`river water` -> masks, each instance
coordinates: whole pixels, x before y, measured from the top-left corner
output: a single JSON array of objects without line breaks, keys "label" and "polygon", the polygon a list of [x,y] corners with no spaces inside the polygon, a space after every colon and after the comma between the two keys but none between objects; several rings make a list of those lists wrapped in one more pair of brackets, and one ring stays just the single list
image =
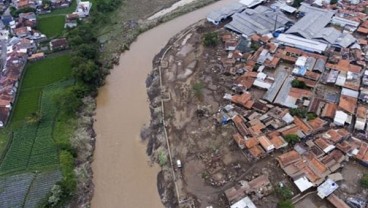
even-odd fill
[{"label": "river water", "polygon": [[92,208],[141,208],[145,207],[156,208],[162,207],[156,186],[157,174],[161,168],[156,166],[151,167],[148,162],[148,158],[145,151],[146,145],[140,141],[140,129],[149,122],[149,114],[148,99],[146,93],[145,80],[152,67],[152,61],[155,55],[163,48],[170,38],[188,26],[204,18],[211,10],[220,8],[230,2],[235,2],[235,0],[223,0],[216,3],[184,15],[161,25],[140,35],[137,40],[130,46],[130,50],[122,54],[120,58],[120,65],[115,67],[107,78],[105,86],[100,89],[97,99],[95,130],[97,135],[93,166],[95,190],[92,202]]}]

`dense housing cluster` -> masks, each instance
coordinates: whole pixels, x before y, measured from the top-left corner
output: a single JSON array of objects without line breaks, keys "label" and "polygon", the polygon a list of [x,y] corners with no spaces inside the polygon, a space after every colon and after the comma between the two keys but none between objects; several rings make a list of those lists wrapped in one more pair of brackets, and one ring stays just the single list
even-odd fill
[{"label": "dense housing cluster", "polygon": [[[238,131],[232,138],[249,158],[257,160],[281,149],[283,153],[277,157],[279,165],[302,193],[316,186],[319,198],[326,198],[337,207],[348,207],[345,202],[332,193],[338,188],[336,181],[341,180],[339,172],[344,162],[351,158],[368,167],[368,138],[366,134],[368,109],[368,70],[366,65],[368,48],[367,44],[368,24],[368,1],[341,1],[333,5],[323,1],[316,1],[314,6],[303,2],[298,9],[281,2],[270,5],[250,5],[253,1],[243,1],[210,13],[207,20],[217,25],[225,20],[224,28],[228,30],[221,30],[220,35],[227,52],[221,59],[225,74],[234,76],[234,82],[231,93],[226,93],[223,98],[230,102],[221,109],[220,123],[233,123]],[[231,207],[238,207],[232,197],[229,190],[226,194]],[[243,193],[237,200],[247,195],[246,191],[239,191]],[[252,207],[251,201],[246,197],[249,202],[248,206]]]},{"label": "dense housing cluster", "polygon": [[[26,1],[14,1],[7,5],[3,5],[4,14],[2,15],[0,23],[0,45],[1,49],[0,62],[1,66],[0,81],[0,127],[4,126],[8,120],[14,103],[16,98],[18,86],[24,70],[25,64],[29,61],[36,61],[44,58],[46,53],[59,51],[69,48],[68,41],[64,38],[60,38],[52,39],[43,34],[36,29],[38,25],[38,18],[36,14],[45,14],[51,12],[51,9],[57,9],[71,6],[71,1],[53,1],[47,6],[43,3],[36,1]],[[76,11],[70,15],[66,15],[65,27],[75,27],[77,20],[88,17],[90,9],[92,5],[90,2],[83,2],[77,1]],[[26,10],[31,10],[36,12],[29,12],[14,14],[9,11],[14,7],[18,11]],[[76,17],[73,21],[69,21],[71,15]]]}]

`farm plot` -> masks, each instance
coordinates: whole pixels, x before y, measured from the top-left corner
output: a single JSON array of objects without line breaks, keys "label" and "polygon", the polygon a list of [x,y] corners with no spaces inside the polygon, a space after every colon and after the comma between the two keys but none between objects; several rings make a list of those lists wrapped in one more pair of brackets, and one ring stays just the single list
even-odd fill
[{"label": "farm plot", "polygon": [[31,184],[34,178],[35,174],[31,173],[26,173],[24,174],[14,175],[12,176],[0,177],[0,207],[22,207],[23,203],[28,191],[29,187]]},{"label": "farm plot", "polygon": [[38,111],[40,107],[40,97],[42,93],[44,87],[61,80],[66,79],[71,77],[70,55],[65,55],[49,58],[44,59],[35,63],[27,64],[25,73],[20,89],[20,93],[17,100],[13,114],[12,118],[9,125],[11,127],[18,127],[24,121],[26,117],[33,113]]},{"label": "farm plot", "polygon": [[59,162],[57,148],[52,136],[54,123],[57,112],[57,107],[54,101],[54,96],[64,89],[67,86],[73,84],[73,80],[59,82],[44,88],[41,99],[41,106],[40,113],[42,118],[39,124],[28,124],[19,130],[15,131],[12,143],[6,154],[4,159],[0,166],[0,174],[4,174],[17,171],[36,170],[41,170],[44,168],[49,168],[53,166],[58,166]]},{"label": "farm plot", "polygon": [[41,173],[37,175],[36,176],[33,181],[25,200],[24,207],[31,208],[39,207],[40,203],[42,203],[51,189],[54,184],[62,179],[62,176],[60,170],[53,170],[55,171],[50,171]]},{"label": "farm plot", "polygon": [[33,144],[37,131],[36,125],[26,125],[14,132],[12,143],[5,156],[5,157],[0,165],[0,174],[5,174],[10,172],[19,171],[25,170],[28,165],[29,157],[31,153]]}]

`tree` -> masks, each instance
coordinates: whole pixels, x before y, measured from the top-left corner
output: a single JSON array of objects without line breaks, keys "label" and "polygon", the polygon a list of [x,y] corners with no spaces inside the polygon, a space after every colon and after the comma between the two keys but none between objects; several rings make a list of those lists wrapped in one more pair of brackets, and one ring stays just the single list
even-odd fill
[{"label": "tree", "polygon": [[368,189],[368,174],[364,174],[361,180],[360,181],[361,186]]},{"label": "tree", "polygon": [[284,139],[290,144],[294,144],[300,141],[300,137],[297,135],[293,134],[289,134],[285,136]]},{"label": "tree", "polygon": [[204,33],[203,44],[207,47],[213,47],[217,46],[219,42],[219,38],[217,32],[209,32],[205,34]]},{"label": "tree", "polygon": [[307,113],[307,110],[304,108],[292,108],[294,109],[290,109],[289,111],[292,116],[296,116],[300,118],[305,118]]},{"label": "tree", "polygon": [[294,0],[294,2],[292,6],[295,7],[300,7],[301,3],[305,1],[303,0]]},{"label": "tree", "polygon": [[287,186],[283,185],[284,186],[277,186],[276,191],[276,192],[278,196],[281,200],[278,202],[277,207],[280,208],[292,208],[294,207],[292,203],[291,199],[293,195],[293,193]]},{"label": "tree", "polygon": [[73,73],[74,77],[85,82],[89,84],[92,84],[98,86],[101,80],[100,79],[100,71],[98,66],[91,60],[87,60],[86,62],[82,63],[78,66],[73,68]]},{"label": "tree", "polygon": [[54,98],[57,104],[63,113],[70,115],[73,115],[82,105],[83,104],[80,96],[78,96],[76,86],[72,86],[74,87],[71,87],[62,92],[62,93],[55,95],[55,98]]},{"label": "tree", "polygon": [[313,120],[318,117],[315,113],[310,112],[309,114],[308,112],[306,116],[308,121],[311,120]]},{"label": "tree", "polygon": [[76,47],[76,56],[82,57],[88,59],[93,59],[93,60],[97,58],[98,51],[96,46],[93,44],[82,44]]},{"label": "tree", "polygon": [[307,88],[307,87],[304,81],[299,81],[301,80],[294,79],[291,83],[292,87],[303,89]]}]

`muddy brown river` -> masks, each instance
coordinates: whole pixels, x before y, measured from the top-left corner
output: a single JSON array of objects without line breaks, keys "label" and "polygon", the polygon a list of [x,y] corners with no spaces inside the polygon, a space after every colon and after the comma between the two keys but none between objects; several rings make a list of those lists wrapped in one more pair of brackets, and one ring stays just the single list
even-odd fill
[{"label": "muddy brown river", "polygon": [[99,90],[99,95],[97,98],[97,104],[95,128],[97,134],[96,149],[95,149],[93,166],[95,190],[92,205],[93,208],[141,208],[145,207],[156,208],[164,207],[160,201],[156,185],[156,178],[160,168],[156,166],[151,167],[148,162],[149,160],[145,152],[147,146],[140,141],[140,131],[143,126],[149,122],[149,111],[145,85],[145,80],[152,67],[152,61],[154,57],[164,46],[170,38],[188,26],[206,17],[209,12],[236,0],[223,0],[216,3],[177,18],[144,33],[138,37],[137,41],[130,46],[130,50],[121,55],[120,60],[120,65],[115,67],[107,78],[106,85]]}]

